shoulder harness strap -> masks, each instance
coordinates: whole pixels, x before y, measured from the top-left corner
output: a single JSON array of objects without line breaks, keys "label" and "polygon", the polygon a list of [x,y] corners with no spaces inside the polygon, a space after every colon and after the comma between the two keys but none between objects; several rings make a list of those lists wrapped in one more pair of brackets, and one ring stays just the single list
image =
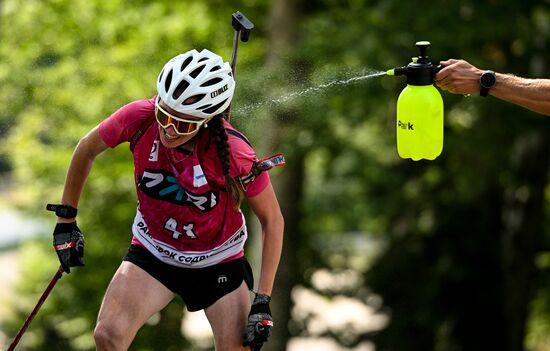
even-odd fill
[{"label": "shoulder harness strap", "polygon": [[283,155],[279,153],[259,160],[253,163],[250,173],[244,176],[237,178],[245,191],[248,183],[252,182],[255,178],[263,172],[271,169],[275,167],[282,166],[286,165],[286,161]]},{"label": "shoulder harness strap", "polygon": [[129,140],[131,144],[131,148],[133,151],[133,149],[139,140],[143,135],[155,121],[154,117],[150,118],[147,118],[142,124],[137,131]]}]

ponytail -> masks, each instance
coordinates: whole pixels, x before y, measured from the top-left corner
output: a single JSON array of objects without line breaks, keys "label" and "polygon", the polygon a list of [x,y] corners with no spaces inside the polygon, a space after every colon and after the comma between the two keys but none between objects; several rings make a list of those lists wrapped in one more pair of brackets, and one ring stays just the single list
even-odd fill
[{"label": "ponytail", "polygon": [[222,167],[225,178],[225,186],[229,195],[233,199],[236,204],[236,208],[240,206],[243,196],[242,188],[235,178],[230,176],[230,147],[228,141],[228,137],[224,125],[222,114],[218,114],[208,121],[208,126],[210,129],[216,145],[219,160]]}]

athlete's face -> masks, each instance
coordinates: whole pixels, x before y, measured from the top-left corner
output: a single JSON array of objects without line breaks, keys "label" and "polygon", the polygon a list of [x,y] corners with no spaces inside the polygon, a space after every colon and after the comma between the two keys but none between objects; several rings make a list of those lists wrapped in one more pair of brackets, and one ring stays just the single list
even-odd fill
[{"label": "athlete's face", "polygon": [[[157,103],[160,108],[156,111],[161,143],[166,147],[173,148],[177,147],[187,142],[196,136],[202,125],[205,120],[175,111],[166,105],[160,98]],[[171,116],[182,120],[191,122],[195,121],[198,123],[193,123],[181,122],[181,126],[178,120],[170,120]],[[158,117],[161,117],[163,123],[168,123],[164,127]],[[189,129],[195,129],[191,132],[186,132]],[[185,134],[181,135],[184,128],[185,128]],[[177,127],[182,130],[176,130],[176,127]],[[190,127],[184,127],[188,124]]]}]

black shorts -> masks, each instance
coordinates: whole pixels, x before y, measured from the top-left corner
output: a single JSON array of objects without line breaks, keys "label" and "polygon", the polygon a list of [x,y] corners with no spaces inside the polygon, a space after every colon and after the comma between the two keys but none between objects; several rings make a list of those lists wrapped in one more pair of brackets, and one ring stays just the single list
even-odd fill
[{"label": "black shorts", "polygon": [[131,245],[123,260],[134,263],[173,292],[181,296],[189,311],[197,311],[208,307],[222,297],[236,289],[245,281],[249,289],[253,289],[253,276],[251,267],[245,257],[203,268],[183,268],[164,263],[140,245]]}]

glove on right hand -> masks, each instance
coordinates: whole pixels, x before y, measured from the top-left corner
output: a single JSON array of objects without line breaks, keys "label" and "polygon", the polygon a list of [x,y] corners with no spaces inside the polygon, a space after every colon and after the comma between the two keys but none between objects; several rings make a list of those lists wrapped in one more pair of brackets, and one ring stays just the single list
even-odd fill
[{"label": "glove on right hand", "polygon": [[259,351],[263,345],[268,339],[270,335],[270,330],[273,326],[273,322],[269,305],[271,299],[268,295],[257,294],[251,307],[244,337],[243,346],[250,346],[252,351]]},{"label": "glove on right hand", "polygon": [[70,267],[79,266],[84,266],[83,258],[84,254],[84,237],[77,226],[75,221],[71,223],[58,223],[54,230],[53,237],[54,235],[53,244],[62,267],[66,273],[70,273]]}]

